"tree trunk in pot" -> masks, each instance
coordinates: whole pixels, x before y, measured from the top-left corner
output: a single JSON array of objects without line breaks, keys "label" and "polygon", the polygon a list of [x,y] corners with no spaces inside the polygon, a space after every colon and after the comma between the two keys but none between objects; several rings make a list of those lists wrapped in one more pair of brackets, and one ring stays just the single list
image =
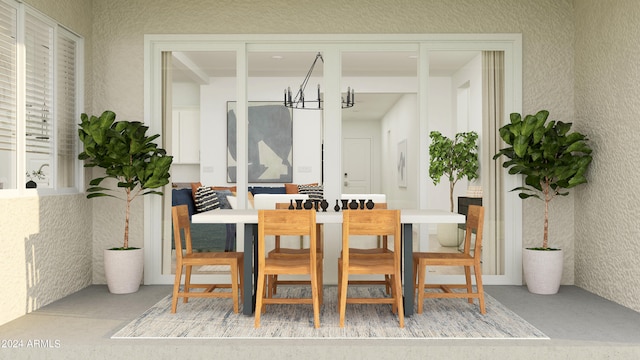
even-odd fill
[{"label": "tree trunk in pot", "polygon": [[105,274],[109,291],[114,294],[125,294],[137,292],[142,281],[144,260],[143,249],[129,249],[127,250],[104,250],[104,258]]},{"label": "tree trunk in pot", "polygon": [[562,276],[563,268],[563,250],[537,250],[523,249],[523,266],[525,278],[528,289],[531,293],[547,295],[550,294],[555,294],[558,292]]}]

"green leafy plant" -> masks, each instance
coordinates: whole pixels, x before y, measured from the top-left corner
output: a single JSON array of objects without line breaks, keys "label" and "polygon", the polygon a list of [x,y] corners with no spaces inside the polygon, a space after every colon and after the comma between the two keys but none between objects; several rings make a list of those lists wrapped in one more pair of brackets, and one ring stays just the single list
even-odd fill
[{"label": "green leafy plant", "polygon": [[541,110],[535,115],[526,115],[523,120],[521,115],[517,113],[510,114],[511,122],[499,129],[500,136],[509,147],[501,149],[493,158],[495,160],[502,156],[508,159],[502,166],[509,169],[509,174],[520,174],[524,176],[524,186],[514,188],[512,191],[520,191],[519,196],[522,200],[533,197],[544,201],[544,232],[542,249],[548,249],[549,202],[558,195],[565,196],[570,193],[566,190],[587,182],[585,175],[592,160],[592,150],[587,143],[587,137],[579,132],[570,132],[572,124],[559,121],[546,121],[550,113],[546,110]]},{"label": "green leafy plant", "polygon": [[429,175],[435,186],[439,183],[442,176],[446,176],[449,180],[450,211],[453,212],[454,204],[453,195],[455,186],[458,181],[466,178],[470,181],[478,178],[478,172],[479,166],[477,140],[479,135],[475,132],[465,132],[457,133],[453,139],[448,138],[437,131],[430,132],[431,143],[429,149],[430,160]]},{"label": "green leafy plant", "polygon": [[[152,190],[167,185],[169,181],[172,156],[167,156],[166,151],[153,142],[159,135],[147,136],[148,127],[142,123],[133,121],[115,121],[116,113],[106,110],[98,117],[82,113],[78,133],[84,148],[77,158],[85,161],[85,167],[99,167],[105,170],[106,176],[98,177],[91,180],[87,198],[91,198],[107,196],[122,199],[116,192],[124,192],[124,197],[126,209],[123,249],[128,249],[130,209],[131,202],[138,196],[153,194],[163,195],[161,191]],[[102,181],[109,178],[115,179],[117,183],[117,189],[111,189],[101,186]]]}]

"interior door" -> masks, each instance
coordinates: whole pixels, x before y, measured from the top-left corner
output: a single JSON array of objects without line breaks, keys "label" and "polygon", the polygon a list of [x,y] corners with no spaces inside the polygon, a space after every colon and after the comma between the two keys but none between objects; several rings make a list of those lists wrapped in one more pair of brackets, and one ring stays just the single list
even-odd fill
[{"label": "interior door", "polygon": [[349,194],[366,194],[371,193],[371,150],[372,138],[343,138],[343,180],[342,193]]}]

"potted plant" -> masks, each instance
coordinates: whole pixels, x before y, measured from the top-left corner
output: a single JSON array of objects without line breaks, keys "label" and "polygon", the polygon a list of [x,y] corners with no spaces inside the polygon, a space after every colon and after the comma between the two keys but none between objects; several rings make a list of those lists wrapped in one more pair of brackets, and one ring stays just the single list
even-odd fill
[{"label": "potted plant", "polygon": [[[105,273],[110,293],[129,293],[137,291],[142,280],[143,260],[142,248],[129,247],[129,230],[130,208],[132,201],[140,196],[151,194],[163,195],[161,191],[152,190],[168,184],[170,175],[169,171],[172,161],[172,156],[167,156],[166,151],[153,142],[159,135],[147,136],[148,127],[142,123],[133,121],[115,121],[117,115],[111,111],[104,111],[99,117],[82,114],[79,132],[79,137],[84,147],[78,158],[85,161],[85,167],[99,167],[104,169],[105,175],[90,180],[87,198],[93,198],[107,196],[125,200],[125,212],[124,235],[122,246],[105,250]],[[118,183],[114,189],[102,186],[105,179],[113,179]]]},{"label": "potted plant", "polygon": [[38,170],[32,170],[31,173],[28,170],[25,175],[29,180],[26,184],[26,188],[37,188],[37,182],[33,180],[35,179],[40,180],[43,180],[46,176],[43,170],[41,169],[45,166],[48,166],[48,164],[42,164]]},{"label": "potted plant", "polygon": [[[462,132],[455,134],[453,139],[448,138],[437,131],[430,132],[431,143],[429,147],[430,162],[429,171],[429,175],[435,186],[439,183],[442,177],[445,176],[449,179],[449,189],[450,211],[454,212],[454,189],[457,182],[465,178],[471,181],[478,178],[478,172],[479,166],[477,140],[479,135],[475,132]],[[446,226],[449,230],[439,231],[438,238],[441,245],[446,246],[458,246],[456,232],[457,224],[441,224]],[[440,229],[444,226],[439,226]]]},{"label": "potted plant", "polygon": [[502,149],[494,156],[494,160],[504,155],[507,159],[502,166],[509,169],[509,174],[520,174],[524,176],[524,186],[516,187],[511,191],[519,191],[520,199],[535,198],[544,201],[544,227],[541,247],[523,249],[523,263],[525,278],[529,291],[538,294],[554,294],[558,291],[562,275],[563,261],[563,253],[561,249],[549,247],[548,231],[549,227],[549,203],[557,196],[565,196],[569,194],[568,189],[587,182],[585,174],[592,160],[591,149],[587,143],[587,137],[579,132],[570,132],[572,124],[559,121],[547,121],[550,112],[542,110],[535,115],[528,115],[523,118],[519,113],[510,114],[511,122],[499,129],[500,136],[509,147]]}]

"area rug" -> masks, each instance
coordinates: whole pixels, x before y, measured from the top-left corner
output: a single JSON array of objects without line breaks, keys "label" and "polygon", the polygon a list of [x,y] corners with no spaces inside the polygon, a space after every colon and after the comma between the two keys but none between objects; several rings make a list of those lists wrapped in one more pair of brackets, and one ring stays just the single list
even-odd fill
[{"label": "area rug", "polygon": [[[321,328],[313,328],[313,313],[311,305],[269,305],[261,318],[261,328],[254,328],[254,317],[233,313],[231,299],[217,298],[191,298],[187,304],[179,300],[177,313],[171,314],[171,295],[167,296],[112,336],[112,339],[243,339],[256,338],[305,339],[516,339],[549,339],[546,335],[490,296],[485,293],[486,315],[480,314],[477,300],[471,305],[464,299],[425,299],[424,313],[405,318],[405,328],[399,328],[397,316],[391,312],[391,305],[347,304],[345,328],[339,328],[339,319],[336,286],[324,286],[324,301],[320,314]],[[351,287],[348,294],[353,297],[384,296],[384,290],[376,287]],[[310,291],[308,287],[285,286],[278,289],[278,296],[288,297],[309,296]]]}]

